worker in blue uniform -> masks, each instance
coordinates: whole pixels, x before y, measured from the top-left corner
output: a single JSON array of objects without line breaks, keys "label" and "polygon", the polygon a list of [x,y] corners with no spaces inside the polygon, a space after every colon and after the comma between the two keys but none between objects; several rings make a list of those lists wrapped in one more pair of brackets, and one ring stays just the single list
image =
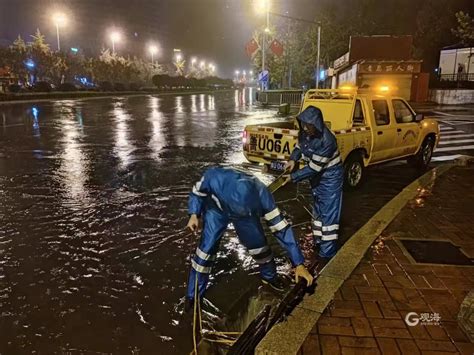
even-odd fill
[{"label": "worker in blue uniform", "polygon": [[193,302],[195,295],[195,287],[197,283],[199,296],[202,297],[207,285],[212,266],[216,256],[221,238],[229,223],[233,224],[240,241],[247,248],[249,253],[258,265],[262,281],[279,290],[283,288],[283,284],[277,274],[272,252],[267,242],[261,223],[261,217],[265,219],[271,231],[288,254],[295,271],[296,280],[303,277],[307,282],[308,286],[312,284],[313,278],[303,264],[304,258],[295,238],[291,227],[282,215],[276,204],[272,195],[265,185],[253,176],[231,168],[209,168],[194,186],[189,196],[188,208],[190,216],[187,227],[197,234],[201,218],[203,222],[201,238],[192,261],[192,266],[189,277],[187,292],[187,303]]},{"label": "worker in blue uniform", "polygon": [[[343,169],[335,135],[324,124],[323,115],[320,109],[310,105],[302,112],[297,117],[300,127],[298,142],[294,149],[286,166],[286,170],[291,173],[291,180],[296,183],[305,180],[309,180],[314,201],[312,227],[315,243],[319,245],[319,257],[330,258],[336,255],[342,199],[343,177]],[[294,171],[296,164],[302,158],[306,163],[304,168]]]}]

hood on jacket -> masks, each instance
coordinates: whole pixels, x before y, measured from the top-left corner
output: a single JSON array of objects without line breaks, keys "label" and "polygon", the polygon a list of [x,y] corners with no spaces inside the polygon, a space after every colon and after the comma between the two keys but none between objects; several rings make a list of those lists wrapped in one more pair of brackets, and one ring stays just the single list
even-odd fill
[{"label": "hood on jacket", "polygon": [[323,115],[320,109],[314,106],[309,106],[297,116],[297,118],[300,123],[300,127],[301,127],[301,123],[310,124],[314,126],[319,133],[320,134],[324,133],[323,132],[324,124]]}]

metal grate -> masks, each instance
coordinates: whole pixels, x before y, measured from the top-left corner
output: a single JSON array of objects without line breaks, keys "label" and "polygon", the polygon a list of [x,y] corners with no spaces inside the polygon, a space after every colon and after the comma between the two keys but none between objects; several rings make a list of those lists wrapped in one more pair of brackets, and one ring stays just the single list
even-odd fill
[{"label": "metal grate", "polygon": [[446,241],[433,241],[419,240],[399,239],[402,245],[417,263],[443,264],[450,265],[455,265],[474,266],[474,260],[469,258],[457,247],[450,242]]}]

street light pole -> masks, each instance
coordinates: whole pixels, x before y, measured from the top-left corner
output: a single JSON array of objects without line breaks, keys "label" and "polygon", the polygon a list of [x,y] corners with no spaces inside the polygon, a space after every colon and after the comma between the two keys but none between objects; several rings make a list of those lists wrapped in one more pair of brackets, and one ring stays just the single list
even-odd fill
[{"label": "street light pole", "polygon": [[317,90],[319,88],[320,62],[320,48],[321,30],[321,26],[319,21],[318,24],[318,33],[317,50],[317,54],[316,73],[316,84],[315,86]]},{"label": "street light pole", "polygon": [[60,44],[59,29],[59,24],[60,23],[56,22],[57,38],[57,43],[58,53],[60,50]]}]

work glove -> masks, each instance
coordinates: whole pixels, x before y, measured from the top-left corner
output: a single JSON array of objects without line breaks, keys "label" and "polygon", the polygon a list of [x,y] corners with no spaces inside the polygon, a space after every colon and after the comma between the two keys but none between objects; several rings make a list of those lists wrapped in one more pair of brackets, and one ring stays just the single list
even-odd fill
[{"label": "work glove", "polygon": [[302,278],[306,280],[307,284],[308,287],[312,285],[313,281],[313,277],[306,268],[303,264],[296,266],[295,271],[295,282],[298,283],[300,278]]},{"label": "work glove", "polygon": [[192,214],[189,219],[187,225],[187,227],[195,234],[193,235],[197,235],[199,227],[199,220],[196,214]]},{"label": "work glove", "polygon": [[295,163],[296,164],[294,160],[288,160],[290,161],[286,162],[284,169],[285,172],[290,173],[294,170],[295,167]]}]

